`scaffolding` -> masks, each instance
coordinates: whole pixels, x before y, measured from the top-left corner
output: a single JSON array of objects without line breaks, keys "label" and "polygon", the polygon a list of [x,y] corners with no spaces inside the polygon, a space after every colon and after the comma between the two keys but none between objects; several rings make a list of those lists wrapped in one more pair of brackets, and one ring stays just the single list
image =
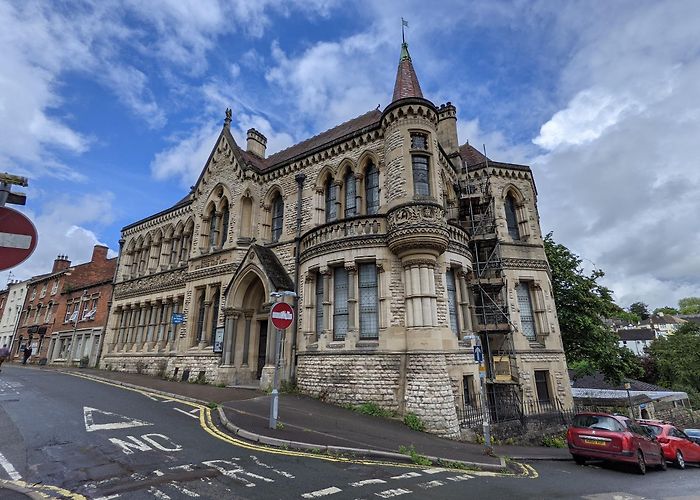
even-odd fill
[{"label": "scaffolding", "polygon": [[519,379],[514,350],[513,333],[517,328],[510,319],[506,293],[506,283],[496,222],[494,200],[491,188],[489,162],[487,158],[481,163],[470,167],[463,161],[462,177],[459,183],[459,222],[469,235],[469,244],[473,260],[473,268],[469,281],[472,298],[474,325],[475,334],[479,336],[483,347],[486,370],[487,395],[491,404],[515,409],[520,407]]}]

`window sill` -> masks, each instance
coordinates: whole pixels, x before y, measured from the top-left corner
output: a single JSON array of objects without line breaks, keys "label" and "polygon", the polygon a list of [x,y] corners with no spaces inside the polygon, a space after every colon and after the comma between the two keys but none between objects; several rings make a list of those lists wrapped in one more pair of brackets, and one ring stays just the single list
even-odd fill
[{"label": "window sill", "polygon": [[378,339],[365,339],[367,340],[362,340],[358,341],[355,345],[356,348],[361,349],[376,349],[379,347],[379,343]]}]

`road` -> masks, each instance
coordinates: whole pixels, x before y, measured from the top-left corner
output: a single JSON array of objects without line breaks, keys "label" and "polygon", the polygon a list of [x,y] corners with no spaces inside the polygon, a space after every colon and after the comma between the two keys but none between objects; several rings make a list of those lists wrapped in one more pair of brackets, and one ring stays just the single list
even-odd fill
[{"label": "road", "polygon": [[700,469],[654,471],[641,478],[620,468],[578,467],[571,462],[539,462],[522,468],[523,473],[507,475],[480,471],[461,471],[351,460],[340,457],[319,457],[287,450],[273,450],[237,440],[218,430],[209,419],[210,413],[207,408],[52,371],[5,365],[0,376],[0,477],[6,483],[37,485],[36,489],[59,498],[127,499],[258,498],[270,499],[307,498],[337,499],[418,498],[464,499],[468,497],[521,499],[545,498],[628,499],[696,498],[700,488]]}]

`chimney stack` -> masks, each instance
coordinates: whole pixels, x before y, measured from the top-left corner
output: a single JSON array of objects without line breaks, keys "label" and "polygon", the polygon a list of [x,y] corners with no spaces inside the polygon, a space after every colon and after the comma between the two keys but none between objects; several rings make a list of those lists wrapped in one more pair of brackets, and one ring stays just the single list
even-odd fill
[{"label": "chimney stack", "polygon": [[98,244],[94,246],[92,255],[91,262],[103,261],[107,260],[108,246]]},{"label": "chimney stack", "polygon": [[266,152],[266,148],[267,138],[257,130],[252,128],[247,131],[247,151],[261,158],[265,158]]},{"label": "chimney stack", "polygon": [[64,270],[70,267],[71,262],[66,255],[58,255],[53,264],[52,273]]}]

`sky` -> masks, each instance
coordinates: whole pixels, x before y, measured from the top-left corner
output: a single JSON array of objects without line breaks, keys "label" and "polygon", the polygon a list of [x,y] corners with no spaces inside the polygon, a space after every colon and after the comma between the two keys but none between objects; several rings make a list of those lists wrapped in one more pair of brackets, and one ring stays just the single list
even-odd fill
[{"label": "sky", "polygon": [[[0,170],[29,177],[27,205],[17,208],[32,219],[40,232],[36,253],[11,272],[18,280],[49,271],[56,254],[67,254],[75,264],[89,260],[94,243],[107,244],[116,256],[121,227],[164,209],[183,197],[198,177],[221,129],[225,107],[233,110],[232,132],[239,145],[245,145],[245,131],[253,126],[267,136],[270,154],[391,101],[401,42],[401,16],[408,21],[406,36],[424,95],[437,105],[449,100],[457,107],[459,140],[483,147],[493,160],[531,165],[535,176],[542,230],[583,258],[585,270],[602,269],[619,305],[642,301],[653,307],[676,304],[679,298],[700,295],[700,37],[698,33],[700,3],[694,0],[644,1],[487,1],[189,0],[120,0],[68,1],[0,0]],[[6,284],[9,272],[2,272],[0,282]]]}]

